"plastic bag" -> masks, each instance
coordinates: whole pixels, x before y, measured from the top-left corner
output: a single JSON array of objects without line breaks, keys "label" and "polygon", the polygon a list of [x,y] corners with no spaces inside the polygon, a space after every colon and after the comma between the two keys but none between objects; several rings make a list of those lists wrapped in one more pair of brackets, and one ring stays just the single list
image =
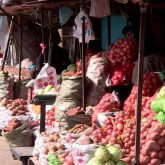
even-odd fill
[{"label": "plastic bag", "polygon": [[86,75],[90,80],[89,86],[87,92],[87,105],[90,106],[96,106],[99,102],[100,100],[106,92],[105,90],[106,86],[106,82],[108,71],[107,69],[109,65],[107,57],[101,57],[99,53],[97,58],[91,58],[89,66],[87,70],[87,74]]},{"label": "plastic bag", "polygon": [[85,17],[85,42],[88,43],[89,43],[90,40],[95,40],[95,36],[92,25],[91,21],[90,21],[88,16],[84,11],[80,11],[80,12],[75,19],[75,24],[76,22],[77,29],[74,31],[73,36],[79,39],[79,42],[82,42],[82,22],[83,24],[82,18]]},{"label": "plastic bag", "polygon": [[59,17],[61,26],[62,26],[69,21],[70,17],[75,13],[67,6],[60,6],[59,9]]},{"label": "plastic bag", "polygon": [[90,14],[90,16],[100,18],[105,17],[109,15],[110,15],[110,5],[109,0],[91,0],[91,8],[89,16]]},{"label": "plastic bag", "polygon": [[62,162],[57,159],[54,154],[50,154],[49,156],[48,154],[49,165],[62,165]]},{"label": "plastic bag", "polygon": [[57,78],[56,69],[48,65],[48,64],[47,62],[41,70],[39,74],[35,80],[34,83],[34,88],[35,90],[40,89],[45,89],[46,86],[51,85],[54,87],[58,86],[57,85]]},{"label": "plastic bag", "polygon": [[74,143],[73,146],[72,155],[74,160],[74,164],[83,165],[87,165],[89,160],[94,157],[95,151],[98,147],[98,145],[93,144],[85,145],[81,145]]}]

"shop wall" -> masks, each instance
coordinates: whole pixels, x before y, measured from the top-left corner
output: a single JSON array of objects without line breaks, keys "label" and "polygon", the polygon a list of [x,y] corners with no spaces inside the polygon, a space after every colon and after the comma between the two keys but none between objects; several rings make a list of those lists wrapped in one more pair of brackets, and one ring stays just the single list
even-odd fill
[{"label": "shop wall", "polygon": [[[109,16],[111,17],[111,41],[112,43],[117,42],[115,41],[119,38],[123,38],[122,30],[125,25],[126,27],[126,20],[124,16],[120,15],[113,15]],[[104,17],[106,18],[102,18],[101,24],[102,30],[101,29],[102,44],[102,48],[103,50],[106,49],[106,48],[108,44],[108,17]]]}]

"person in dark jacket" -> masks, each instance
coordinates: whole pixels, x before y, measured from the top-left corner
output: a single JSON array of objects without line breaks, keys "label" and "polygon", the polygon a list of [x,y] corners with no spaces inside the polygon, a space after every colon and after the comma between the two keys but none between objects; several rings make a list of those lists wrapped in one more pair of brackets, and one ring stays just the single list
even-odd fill
[{"label": "person in dark jacket", "polygon": [[[59,35],[58,30],[53,30],[52,35],[52,42],[51,40],[52,45],[52,49],[51,57],[48,57],[49,51],[49,47],[46,47],[45,52],[45,62],[46,64],[49,60],[47,59],[50,58],[50,66],[54,67],[56,70],[56,72],[58,75],[71,64],[71,62],[69,58],[69,53],[64,49],[59,46],[58,46],[61,41],[61,39]],[[44,53],[43,55],[42,53],[42,51],[37,59],[37,67],[32,71],[31,76],[34,79],[37,75],[44,65]]]}]

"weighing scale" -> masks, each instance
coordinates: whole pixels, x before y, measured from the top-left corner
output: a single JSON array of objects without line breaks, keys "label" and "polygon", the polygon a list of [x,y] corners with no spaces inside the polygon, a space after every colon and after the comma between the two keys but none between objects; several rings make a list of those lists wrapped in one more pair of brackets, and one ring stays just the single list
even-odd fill
[{"label": "weighing scale", "polygon": [[45,131],[45,121],[46,109],[46,105],[53,105],[55,102],[57,96],[55,95],[50,95],[47,94],[43,95],[36,95],[31,101],[32,104],[37,105],[41,105],[41,110],[40,125],[40,133]]}]

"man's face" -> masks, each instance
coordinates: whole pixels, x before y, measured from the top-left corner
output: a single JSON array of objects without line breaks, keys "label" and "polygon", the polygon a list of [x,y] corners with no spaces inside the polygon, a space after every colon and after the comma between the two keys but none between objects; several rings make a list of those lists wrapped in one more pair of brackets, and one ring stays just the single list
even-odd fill
[{"label": "man's face", "polygon": [[125,36],[125,38],[134,38],[134,36],[133,31],[129,31]]}]

